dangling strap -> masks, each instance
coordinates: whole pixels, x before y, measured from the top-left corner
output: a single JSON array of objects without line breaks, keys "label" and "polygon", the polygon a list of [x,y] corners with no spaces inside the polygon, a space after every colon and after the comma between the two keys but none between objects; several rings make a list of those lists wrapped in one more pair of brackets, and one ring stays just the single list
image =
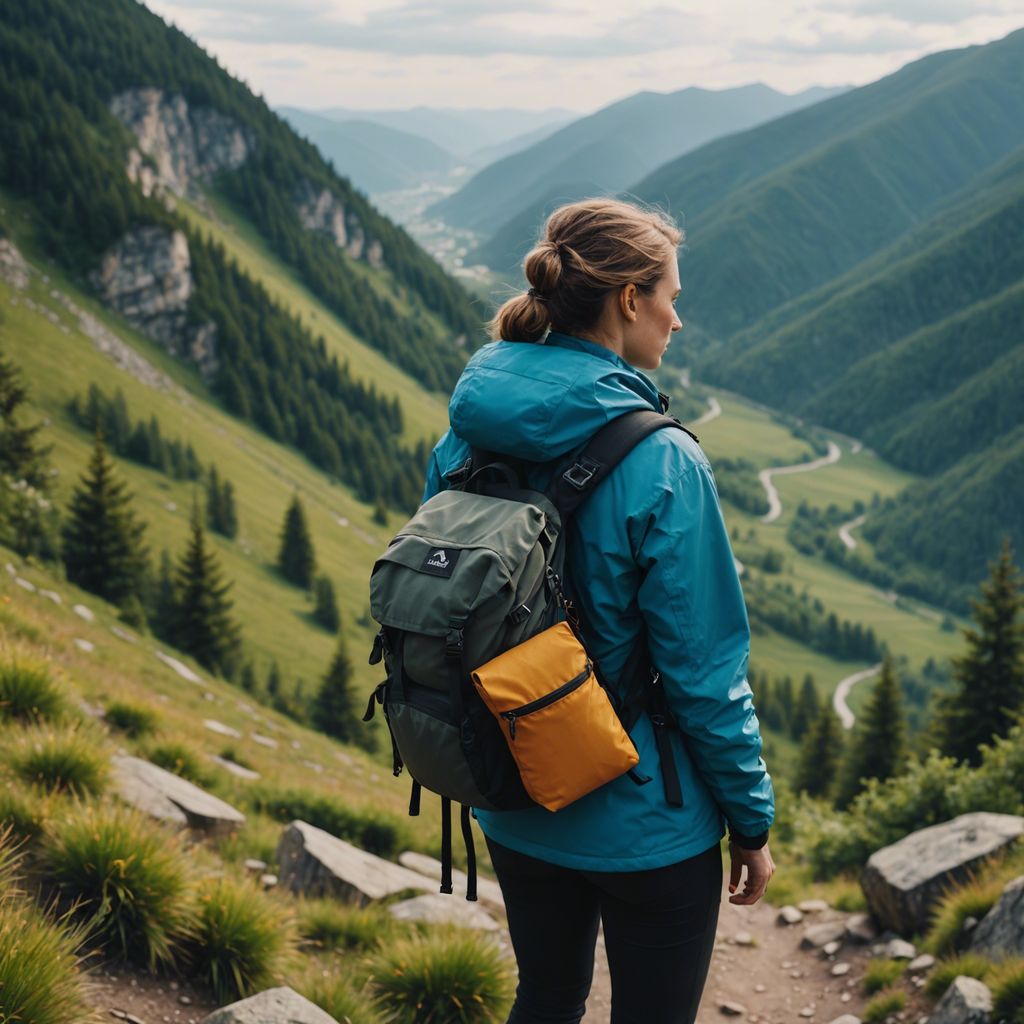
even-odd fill
[{"label": "dangling strap", "polygon": [[462,804],[461,813],[461,827],[467,855],[467,876],[466,897],[467,901],[477,901],[477,881],[475,847],[470,817],[470,807]]},{"label": "dangling strap", "polygon": [[441,860],[442,870],[440,892],[446,894],[453,893],[452,872],[452,836],[451,803],[449,798],[441,797],[442,829]]},{"label": "dangling strap", "polygon": [[651,699],[648,711],[652,724],[662,772],[665,800],[670,806],[683,807],[682,790],[671,740],[670,730],[675,726],[659,678],[656,674],[651,683]]},{"label": "dangling strap", "polygon": [[421,785],[414,779],[412,779],[409,808],[409,816],[418,816],[420,812],[420,807]]}]

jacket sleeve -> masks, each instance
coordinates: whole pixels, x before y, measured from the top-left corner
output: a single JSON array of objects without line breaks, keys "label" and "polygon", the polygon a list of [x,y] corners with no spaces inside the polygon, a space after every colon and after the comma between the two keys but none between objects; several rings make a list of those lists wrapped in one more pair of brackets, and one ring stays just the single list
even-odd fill
[{"label": "jacket sleeve", "polygon": [[657,488],[652,503],[636,525],[637,562],[643,574],[637,601],[647,627],[651,661],[661,674],[666,694],[692,759],[735,834],[753,838],[767,831],[774,818],[774,793],[761,753],[762,743],[746,676],[750,633],[744,599],[710,467],[704,462],[690,462]]}]

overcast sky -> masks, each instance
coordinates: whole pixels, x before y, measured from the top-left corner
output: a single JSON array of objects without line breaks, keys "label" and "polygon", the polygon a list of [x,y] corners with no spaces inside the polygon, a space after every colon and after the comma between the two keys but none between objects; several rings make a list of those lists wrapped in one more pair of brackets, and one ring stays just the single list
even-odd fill
[{"label": "overcast sky", "polygon": [[638,90],[670,91],[692,85],[721,88],[761,81],[788,93],[813,85],[865,84],[926,53],[990,41],[1024,25],[1024,0],[771,0],[767,2],[660,0],[376,0],[147,0],[148,7],[180,27],[273,106],[388,108],[431,106],[544,108],[555,105],[586,113]]}]

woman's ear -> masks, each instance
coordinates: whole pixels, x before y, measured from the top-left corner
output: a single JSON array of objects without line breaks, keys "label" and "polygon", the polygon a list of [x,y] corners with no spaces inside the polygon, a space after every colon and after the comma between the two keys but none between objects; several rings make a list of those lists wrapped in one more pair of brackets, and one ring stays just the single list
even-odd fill
[{"label": "woman's ear", "polygon": [[629,321],[634,322],[637,318],[637,309],[636,300],[637,288],[635,283],[630,282],[620,290],[619,300],[620,310],[623,316]]}]

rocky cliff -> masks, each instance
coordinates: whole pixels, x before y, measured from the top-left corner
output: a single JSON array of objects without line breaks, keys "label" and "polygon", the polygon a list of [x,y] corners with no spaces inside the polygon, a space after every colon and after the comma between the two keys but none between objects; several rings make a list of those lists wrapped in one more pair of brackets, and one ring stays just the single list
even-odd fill
[{"label": "rocky cliff", "polygon": [[318,191],[309,181],[303,181],[296,190],[293,199],[302,224],[308,230],[324,231],[332,237],[336,245],[354,259],[364,258],[370,265],[380,268],[383,264],[383,251],[380,241],[368,238],[362,224],[354,213],[346,210],[343,204],[325,187]]}]

